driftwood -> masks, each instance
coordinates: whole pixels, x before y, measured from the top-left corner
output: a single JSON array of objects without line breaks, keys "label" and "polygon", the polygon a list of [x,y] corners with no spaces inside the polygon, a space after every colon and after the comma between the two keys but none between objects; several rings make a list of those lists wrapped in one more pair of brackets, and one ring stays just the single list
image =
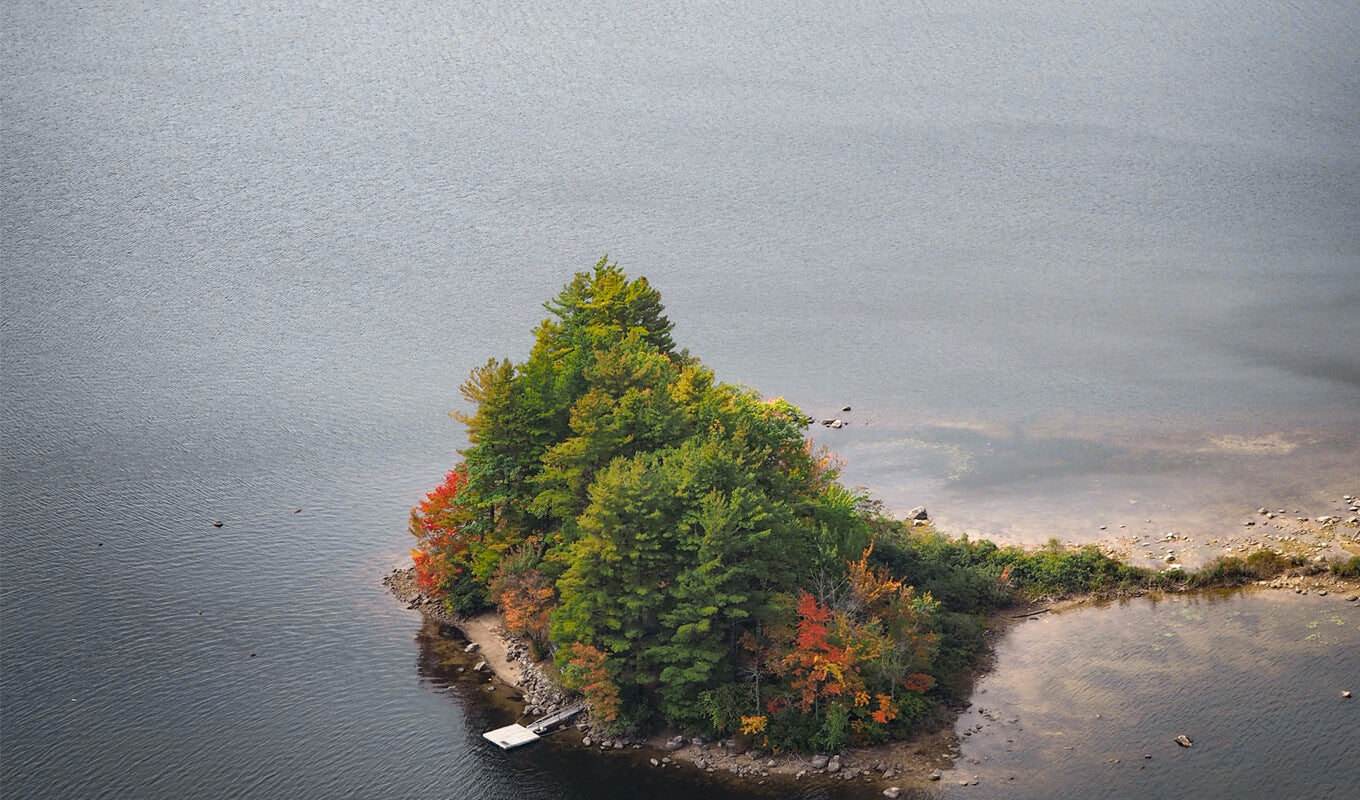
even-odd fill
[{"label": "driftwood", "polygon": [[1034,616],[1048,612],[1052,609],[1047,607],[1038,610],[1017,615],[1012,615],[1012,618],[1022,618]]}]

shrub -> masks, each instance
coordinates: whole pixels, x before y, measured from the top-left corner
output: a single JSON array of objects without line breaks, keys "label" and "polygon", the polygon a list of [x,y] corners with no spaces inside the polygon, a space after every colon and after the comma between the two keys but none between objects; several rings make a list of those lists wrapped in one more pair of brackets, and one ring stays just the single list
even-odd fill
[{"label": "shrub", "polygon": [[1360,578],[1360,556],[1353,556],[1349,560],[1342,562],[1336,562],[1331,565],[1330,569],[1332,573],[1340,577],[1351,578]]},{"label": "shrub", "polygon": [[1284,572],[1294,565],[1293,560],[1269,550],[1257,550],[1247,556],[1246,563],[1252,576],[1256,579],[1264,579],[1273,577]]}]

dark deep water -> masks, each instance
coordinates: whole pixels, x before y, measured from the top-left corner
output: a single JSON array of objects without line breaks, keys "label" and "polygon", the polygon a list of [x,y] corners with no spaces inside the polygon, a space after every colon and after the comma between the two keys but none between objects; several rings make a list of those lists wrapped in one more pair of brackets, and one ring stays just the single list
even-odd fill
[{"label": "dark deep water", "polygon": [[[845,431],[817,435],[849,459],[847,475],[902,509],[925,501],[947,527],[1019,540],[1098,537],[1095,526],[1153,506],[1159,523],[1209,526],[1257,504],[1312,507],[1360,485],[1360,13],[1353,7],[1198,2],[1150,6],[833,3],[801,8],[745,4],[452,8],[448,4],[13,2],[0,9],[0,152],[1,540],[0,789],[6,797],[713,797],[716,788],[551,747],[506,756],[479,739],[496,710],[423,664],[419,619],[387,598],[377,579],[406,556],[405,513],[456,458],[458,382],[489,356],[524,357],[544,299],[605,251],[661,288],[680,340],[726,378],[789,397],[820,417],[853,403]],[[1355,609],[1339,608],[1326,653],[1314,658],[1284,632],[1199,637],[1281,679],[1254,684],[1239,661],[1206,671],[1203,648],[1173,649],[1120,675],[1145,718],[1174,717],[1190,694],[1198,718],[1243,726],[1237,711],[1264,698],[1285,736],[1195,750],[1159,776],[1194,797],[1239,797],[1242,784],[1222,777],[1243,764],[1263,794],[1342,798],[1360,779],[1356,706],[1330,702],[1342,682],[1360,689]],[[1032,717],[1045,713],[1026,687],[1061,669],[1073,683],[1052,688],[1077,715],[1103,707],[1084,690],[1109,678],[1102,659],[1113,642],[1161,637],[1169,611],[1082,613],[1082,639],[1055,665],[1050,644],[1013,640],[994,677]],[[1110,791],[1105,759],[1067,760],[1035,744],[1012,769],[1035,792],[1077,797]],[[1302,599],[1242,597],[1212,606],[1223,627],[1266,614],[1288,632],[1322,618]]]}]

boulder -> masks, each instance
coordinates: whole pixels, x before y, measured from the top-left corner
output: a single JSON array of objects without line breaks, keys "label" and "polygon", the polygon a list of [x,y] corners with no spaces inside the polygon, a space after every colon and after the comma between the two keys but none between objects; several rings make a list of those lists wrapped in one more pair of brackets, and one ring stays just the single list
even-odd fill
[{"label": "boulder", "polygon": [[822,769],[826,768],[829,761],[830,760],[828,756],[819,754],[812,757],[811,762],[812,769]]},{"label": "boulder", "polygon": [[898,787],[889,787],[883,791],[883,796],[890,798],[897,798],[900,794],[902,790]]},{"label": "boulder", "polygon": [[927,509],[923,506],[917,506],[909,511],[907,514],[907,518],[913,520],[925,520],[929,519]]},{"label": "boulder", "polygon": [[478,651],[480,647],[480,644],[476,642],[470,642],[464,649],[464,653],[473,653]]},{"label": "boulder", "polygon": [[940,781],[942,778],[942,770],[937,769],[932,771],[928,777],[930,781]]},{"label": "boulder", "polygon": [[686,742],[685,736],[676,735],[667,741],[664,746],[664,749],[668,751],[675,751],[680,749],[685,746]]},{"label": "boulder", "polygon": [[1192,747],[1192,740],[1187,736],[1183,734],[1175,736],[1174,740],[1177,744],[1183,747],[1188,748]]},{"label": "boulder", "polygon": [[835,773],[841,770],[841,763],[839,755],[836,755],[831,758],[828,763],[826,768],[828,772]]}]

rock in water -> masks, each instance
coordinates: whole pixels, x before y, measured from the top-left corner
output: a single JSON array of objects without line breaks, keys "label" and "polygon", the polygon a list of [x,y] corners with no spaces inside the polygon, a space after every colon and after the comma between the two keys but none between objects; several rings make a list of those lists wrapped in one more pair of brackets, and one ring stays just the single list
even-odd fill
[{"label": "rock in water", "polygon": [[929,776],[929,780],[934,781],[940,781],[942,777],[942,773],[940,769],[935,769]]},{"label": "rock in water", "polygon": [[883,795],[891,799],[896,799],[900,794],[902,790],[898,787],[889,787],[883,791]]},{"label": "rock in water", "polygon": [[1192,746],[1192,741],[1187,735],[1182,734],[1176,736],[1174,740],[1180,746],[1188,748]]}]

